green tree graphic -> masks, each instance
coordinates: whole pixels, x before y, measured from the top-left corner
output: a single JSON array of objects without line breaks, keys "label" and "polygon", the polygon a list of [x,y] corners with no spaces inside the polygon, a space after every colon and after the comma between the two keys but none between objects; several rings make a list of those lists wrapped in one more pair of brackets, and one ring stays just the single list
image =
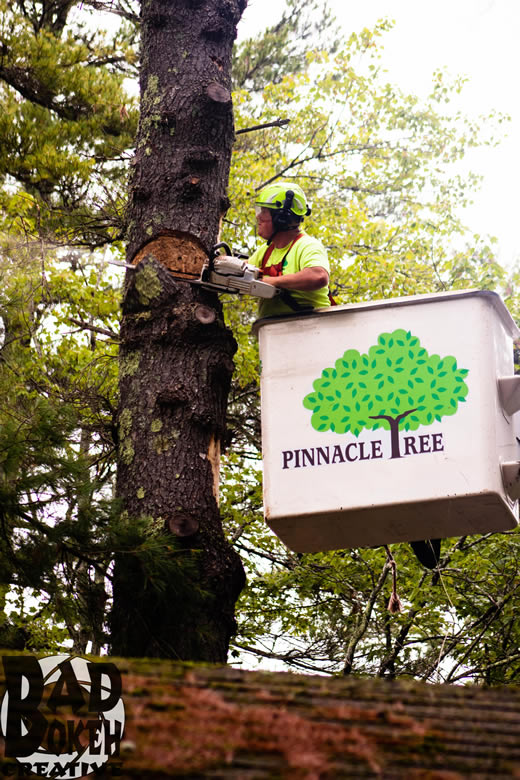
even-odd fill
[{"label": "green tree graphic", "polygon": [[391,458],[401,458],[399,446],[399,430],[416,430],[419,426],[429,425],[445,416],[456,414],[459,402],[465,402],[468,389],[465,380],[468,370],[457,367],[457,360],[451,356],[430,355],[421,345],[419,339],[403,329],[379,335],[377,344],[370,347],[367,354],[360,354],[356,349],[349,349],[336,362],[334,368],[327,368],[313,384],[314,391],[303,398],[304,407],[313,411],[311,424],[318,431],[331,431],[341,434],[350,432],[357,437],[363,428],[374,430],[381,427],[391,432]]}]

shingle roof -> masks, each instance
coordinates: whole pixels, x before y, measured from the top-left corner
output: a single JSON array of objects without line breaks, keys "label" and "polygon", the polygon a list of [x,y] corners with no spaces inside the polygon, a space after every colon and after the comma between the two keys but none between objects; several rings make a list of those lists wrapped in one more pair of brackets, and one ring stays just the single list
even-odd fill
[{"label": "shingle roof", "polygon": [[128,718],[121,753],[121,777],[154,780],[167,777],[243,779],[284,778],[314,780],[333,778],[408,778],[444,780],[520,777],[520,689],[431,685],[415,682],[312,676],[284,673],[254,673],[227,667],[203,667],[155,661],[121,661],[116,661],[123,674],[123,698]]}]

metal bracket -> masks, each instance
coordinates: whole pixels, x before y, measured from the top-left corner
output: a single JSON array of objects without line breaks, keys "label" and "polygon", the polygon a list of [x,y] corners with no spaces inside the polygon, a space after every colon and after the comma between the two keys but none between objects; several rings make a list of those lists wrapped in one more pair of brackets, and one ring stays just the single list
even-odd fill
[{"label": "metal bracket", "polygon": [[501,464],[502,478],[506,492],[513,501],[516,501],[520,499],[520,461],[513,461],[511,462],[505,462]]},{"label": "metal bracket", "polygon": [[508,415],[512,415],[516,412],[520,410],[520,375],[516,375],[512,376],[502,377],[497,380],[500,401],[504,410]]}]

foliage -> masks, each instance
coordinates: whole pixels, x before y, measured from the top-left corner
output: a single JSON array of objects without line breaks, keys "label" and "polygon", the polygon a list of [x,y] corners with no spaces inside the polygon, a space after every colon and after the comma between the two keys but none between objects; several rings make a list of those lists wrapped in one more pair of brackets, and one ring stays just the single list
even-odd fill
[{"label": "foliage", "polygon": [[[230,183],[232,222],[225,224],[225,239],[249,253],[256,243],[251,197],[262,185],[278,178],[297,181],[306,191],[314,208],[307,229],[326,245],[332,262],[334,294],[340,303],[472,287],[500,290],[507,277],[493,255],[493,239],[471,234],[460,221],[460,209],[479,182],[477,175],[462,180],[454,165],[474,144],[491,143],[504,117],[464,118],[451,108],[465,82],[435,72],[430,96],[422,101],[385,82],[378,43],[390,24],[382,21],[375,29],[353,34],[339,51],[308,53],[306,68],[285,72],[259,91],[236,90],[235,101],[238,134]],[[222,509],[229,533],[248,569],[248,585],[241,598],[234,658],[309,671],[392,676],[407,675],[429,680],[512,681],[515,675],[510,664],[517,658],[513,626],[504,615],[516,596],[516,586],[508,574],[491,582],[477,574],[494,555],[514,561],[518,542],[516,534],[444,541],[440,568],[431,575],[421,568],[407,544],[394,547],[403,612],[392,615],[387,609],[391,594],[391,571],[386,554],[381,548],[299,555],[287,550],[265,526],[262,516],[259,458],[259,415],[255,403],[255,350],[247,328],[254,318],[254,303],[233,299],[228,303],[227,316],[240,343],[231,407],[234,438],[224,469]],[[359,432],[362,423],[392,428],[391,419],[367,420],[374,412],[398,419],[399,427],[413,429],[455,409],[466,396],[465,372],[452,358],[428,354],[414,338],[413,359],[404,347],[414,336],[403,333],[385,334],[366,356],[347,353],[316,385],[305,404],[316,413],[317,392],[323,392],[331,428],[342,405],[339,374],[349,371],[360,392],[359,409],[342,410],[340,428]],[[413,388],[399,384],[400,362],[416,360],[416,381]],[[518,280],[513,276],[504,295],[515,313]],[[392,374],[382,388],[378,361],[392,361]],[[248,128],[289,118],[289,125],[248,132]],[[501,647],[493,627],[508,637]],[[393,336],[404,343],[389,345]],[[446,382],[445,370],[454,381]]]},{"label": "foliage", "polygon": [[0,67],[0,136],[2,140],[0,155],[0,206],[3,229],[22,231],[32,237],[43,236],[54,243],[100,246],[123,235],[124,182],[137,122],[137,113],[133,99],[124,91],[124,79],[135,72],[136,55],[133,29],[123,23],[113,35],[108,35],[99,23],[94,27],[82,2],[73,7],[69,0],[12,3],[1,0],[0,44],[2,51]]},{"label": "foliage", "polygon": [[[124,87],[124,79],[134,73],[137,9],[131,0],[26,3],[2,4],[0,207],[3,241],[0,251],[0,315],[5,330],[0,350],[0,641],[5,645],[55,650],[67,635],[79,652],[91,641],[96,651],[106,642],[104,621],[114,554],[133,554],[155,588],[170,574],[182,581],[183,565],[168,536],[143,536],[143,529],[120,514],[112,499],[116,397],[115,388],[120,282],[94,248],[110,243],[116,258],[123,235],[125,177],[136,124],[136,110]],[[336,296],[343,302],[470,287],[504,289],[505,302],[517,316],[519,271],[508,279],[494,258],[492,240],[466,232],[456,209],[467,200],[479,177],[463,181],[452,169],[469,147],[493,140],[491,129],[502,121],[501,117],[465,119],[449,111],[464,83],[435,73],[431,95],[423,102],[387,83],[381,67],[380,41],[389,23],[354,34],[337,50],[332,20],[324,14],[318,24],[293,0],[279,24],[238,47],[235,65],[237,139],[229,190],[233,204],[221,238],[249,252],[256,243],[251,194],[265,182],[281,177],[301,183],[314,205],[308,230],[324,242],[332,260]],[[403,612],[390,614],[391,576],[386,554],[381,548],[298,555],[286,549],[265,525],[262,512],[257,345],[250,333],[255,301],[233,297],[227,301],[227,319],[240,345],[229,409],[230,439],[222,470],[222,514],[228,535],[244,559],[249,583],[241,598],[233,661],[248,657],[306,671],[416,677],[427,680],[517,682],[520,657],[517,626],[519,539],[517,533],[446,540],[438,572],[424,572],[406,544],[394,547]],[[449,368],[465,394],[464,376],[450,359],[423,355],[419,344],[412,345],[420,377]],[[109,10],[123,22],[106,34],[97,23]],[[289,118],[289,125],[245,133],[251,126]],[[400,355],[368,353],[368,360],[391,359],[397,368]],[[366,417],[360,408],[350,424],[355,430]],[[363,379],[347,355],[361,391]],[[325,49],[316,49],[316,25]],[[428,403],[412,394],[413,405]]]},{"label": "foliage", "polygon": [[407,544],[392,548],[397,562],[399,591],[404,611],[394,614],[388,611],[392,583],[382,549],[355,550],[299,555],[291,553],[262,529],[260,519],[256,528],[249,526],[250,538],[239,542],[249,561],[249,585],[241,600],[242,626],[236,641],[235,659],[246,657],[249,663],[266,657],[279,668],[292,668],[303,671],[390,677],[406,676],[433,682],[484,682],[488,684],[515,683],[518,679],[518,640],[514,611],[518,596],[518,584],[514,572],[518,562],[519,538],[517,533],[446,540],[438,572],[422,571]]},{"label": "foliage", "polygon": [[233,81],[234,89],[245,89],[251,92],[261,92],[267,84],[278,84],[285,75],[297,73],[305,68],[307,52],[324,49],[331,51],[337,47],[338,32],[335,28],[335,20],[326,5],[316,0],[288,0],[278,22],[267,28],[254,38],[242,41],[235,49],[233,64]]},{"label": "foliage", "polygon": [[[335,292],[340,301],[353,301],[465,287],[497,285],[503,272],[494,259],[490,242],[466,232],[457,213],[479,181],[475,175],[465,181],[452,170],[468,148],[493,141],[492,128],[500,125],[504,117],[466,119],[451,111],[448,104],[463,89],[463,79],[450,80],[441,71],[434,74],[432,92],[424,102],[385,82],[380,62],[379,40],[389,26],[387,22],[353,35],[335,55],[317,52],[307,55],[307,67],[302,72],[287,74],[278,84],[268,84],[260,95],[241,89],[235,96],[238,131],[283,118],[291,121],[285,128],[272,127],[254,133],[242,132],[237,139],[230,189],[234,227],[227,236],[249,251],[254,245],[252,200],[243,198],[274,178],[294,179],[304,188],[313,207],[308,229],[324,242],[332,261]],[[487,139],[483,134],[483,127],[489,127]]]},{"label": "foliage", "polygon": [[[96,592],[104,591],[103,580],[106,564],[94,548],[103,546],[108,520],[107,489],[111,479],[113,389],[116,367],[113,328],[117,323],[117,291],[113,284],[100,285],[102,269],[82,264],[80,256],[62,263],[40,244],[4,241],[0,259],[0,312],[4,326],[4,339],[0,354],[0,384],[2,388],[0,410],[0,467],[2,582],[43,594],[38,606],[46,625],[54,614],[56,623],[78,625],[78,612],[84,616],[85,625],[93,625],[95,606],[102,625],[104,602],[95,605]],[[99,294],[93,307],[94,292]]]},{"label": "foliage", "polygon": [[125,519],[112,497],[117,432],[115,426],[120,280],[109,273],[105,262],[82,252],[61,258],[47,246],[42,256],[36,244],[6,242],[0,258],[0,312],[4,325],[4,338],[0,353],[0,570],[0,586],[8,597],[0,623],[3,645],[52,650],[69,638],[77,652],[85,652],[87,645],[96,653],[107,644],[105,614],[111,591],[111,562],[115,555],[131,555],[159,596],[164,581],[170,577],[182,591],[185,573],[197,563],[178,554],[173,537],[144,531],[147,518]]}]

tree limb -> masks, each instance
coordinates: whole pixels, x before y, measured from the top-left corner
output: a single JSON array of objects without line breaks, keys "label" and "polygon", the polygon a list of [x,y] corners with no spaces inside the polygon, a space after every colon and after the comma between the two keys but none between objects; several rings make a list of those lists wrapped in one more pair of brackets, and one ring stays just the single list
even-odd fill
[{"label": "tree limb", "polygon": [[330,674],[334,674],[333,670],[330,672],[317,664],[307,663],[303,660],[306,656],[306,652],[300,652],[296,650],[289,650],[285,653],[277,653],[273,651],[265,651],[255,647],[237,642],[233,642],[233,646],[240,649],[257,656],[268,659],[281,661],[295,667],[305,669],[312,672],[317,672]]},{"label": "tree limb", "polygon": [[500,660],[489,664],[483,667],[475,667],[462,673],[451,680],[452,684],[456,683],[460,680],[466,679],[467,677],[477,673],[481,675],[485,672],[495,669],[520,659],[520,653],[517,653]]},{"label": "tree limb", "polygon": [[370,597],[363,613],[359,620],[356,628],[353,633],[347,648],[343,672],[343,675],[348,675],[352,670],[355,651],[359,642],[367,631],[374,606],[377,598],[383,587],[391,567],[388,561],[385,561],[382,572],[376,585],[371,592]]},{"label": "tree limb", "polygon": [[[494,604],[488,608],[485,613],[475,620],[468,626],[462,626],[449,643],[447,647],[443,646],[435,662],[431,664],[421,678],[426,681],[440,665],[443,660],[456,648],[459,643],[461,635],[467,634],[469,631],[473,631],[483,623],[486,630],[500,613],[505,605],[510,599],[512,595],[508,595],[498,603]],[[460,665],[457,662],[455,669]]]},{"label": "tree limb", "polygon": [[119,335],[113,331],[108,329],[98,327],[77,319],[71,317],[67,318],[70,323],[78,326],[84,329],[107,336],[115,341],[119,340]]},{"label": "tree limb", "polygon": [[281,127],[285,126],[290,123],[291,119],[279,119],[272,122],[268,123],[261,124],[237,130],[235,134],[237,135],[250,132],[272,127]]}]

